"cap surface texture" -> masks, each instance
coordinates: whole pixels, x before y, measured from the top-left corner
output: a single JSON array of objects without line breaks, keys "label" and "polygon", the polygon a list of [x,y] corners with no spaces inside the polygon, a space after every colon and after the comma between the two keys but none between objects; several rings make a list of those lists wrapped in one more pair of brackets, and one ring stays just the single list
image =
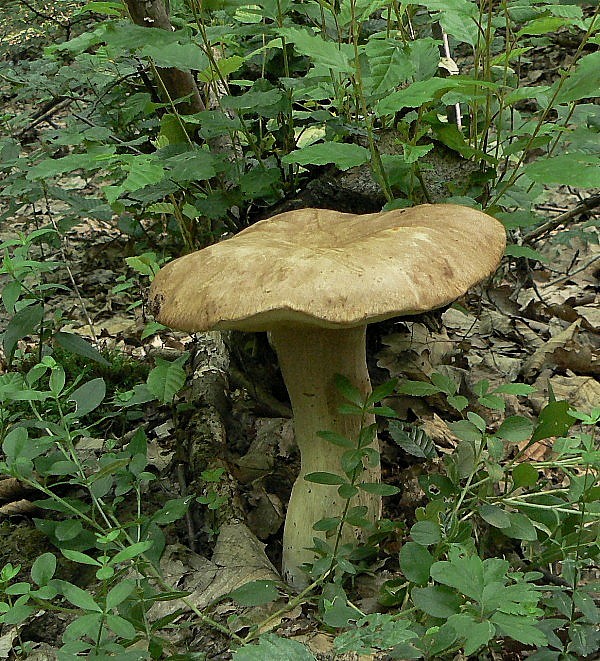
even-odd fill
[{"label": "cap surface texture", "polygon": [[305,324],[330,328],[352,327],[396,316],[418,314],[450,303],[493,272],[499,264],[505,245],[505,230],[498,221],[484,213],[467,207],[437,204],[364,215],[354,215],[319,209],[303,209],[284,213],[259,222],[231,238],[175,260],[163,267],[154,280],[150,295],[150,306],[159,321],[174,328],[193,332],[211,329],[268,330],[280,325]]}]

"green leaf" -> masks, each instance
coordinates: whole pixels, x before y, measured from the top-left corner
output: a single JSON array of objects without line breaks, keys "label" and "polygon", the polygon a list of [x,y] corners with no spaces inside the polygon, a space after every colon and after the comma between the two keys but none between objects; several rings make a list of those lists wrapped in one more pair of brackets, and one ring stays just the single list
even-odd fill
[{"label": "green leaf", "polygon": [[505,255],[521,258],[525,258],[544,263],[548,263],[548,258],[537,251],[528,246],[512,244],[508,244],[505,249]]},{"label": "green leaf", "polygon": [[458,387],[454,380],[445,375],[435,372],[430,375],[431,382],[440,389],[440,390],[448,395],[452,395],[456,394]]},{"label": "green leaf", "polygon": [[110,364],[87,340],[77,334],[58,331],[53,336],[53,340],[68,352],[87,358],[105,366],[109,366]]},{"label": "green leaf", "polygon": [[[341,522],[341,519],[338,517],[327,517],[329,518],[324,518],[318,521],[312,526],[313,530],[318,531],[325,532],[337,529]],[[344,484],[343,486],[339,488],[343,488]]]},{"label": "green leaf", "polygon": [[97,169],[106,165],[104,161],[114,154],[116,148],[110,147],[98,151],[94,153],[73,154],[57,159],[48,158],[33,166],[28,169],[26,177],[29,180],[44,180],[55,176],[72,172],[75,170],[82,169],[88,170]]},{"label": "green leaf", "polygon": [[508,384],[503,384],[495,389],[493,392],[499,394],[510,394],[520,396],[526,396],[531,394],[535,392],[536,388],[532,386],[526,384],[518,383],[506,383]]},{"label": "green leaf", "polygon": [[460,421],[450,422],[448,425],[452,432],[459,438],[464,441],[472,443],[481,441],[482,433],[473,423],[468,420],[458,420]]},{"label": "green leaf", "polygon": [[545,647],[548,641],[545,634],[536,625],[535,621],[528,622],[526,617],[522,615],[513,615],[500,612],[496,612],[490,618],[492,623],[498,627],[499,631],[505,635],[526,645],[530,645],[536,647]]},{"label": "green leaf", "polygon": [[524,173],[535,182],[546,184],[565,185],[575,186],[579,188],[593,188],[600,187],[600,158],[596,155],[577,152],[568,154],[563,154],[549,158],[541,158],[527,165],[523,169]]},{"label": "green leaf", "polygon": [[352,73],[354,69],[350,61],[353,56],[353,50],[351,46],[347,44],[339,43],[336,41],[327,41],[321,37],[310,33],[306,30],[294,28],[280,28],[276,31],[280,36],[284,37],[286,41],[294,44],[294,48],[300,53],[307,56],[315,63],[323,66],[333,71],[344,74],[348,74]]},{"label": "green leaf", "polygon": [[42,304],[34,303],[18,311],[10,320],[7,325],[3,335],[3,347],[9,363],[12,362],[13,354],[18,341],[27,336],[38,332],[44,315],[44,308]]},{"label": "green leaf", "polygon": [[361,392],[351,382],[348,378],[340,374],[336,374],[334,378],[335,389],[342,394],[348,401],[362,408],[364,398]]},{"label": "green leaf", "polygon": [[419,397],[432,395],[441,392],[440,388],[430,383],[418,381],[405,381],[398,386],[397,391],[398,394],[402,394]]},{"label": "green leaf", "polygon": [[100,567],[102,564],[90,556],[83,553],[79,551],[68,549],[62,548],[61,552],[67,559],[81,564],[96,566]]},{"label": "green leaf", "polygon": [[89,613],[77,618],[67,626],[62,636],[63,642],[67,642],[88,637],[95,639],[99,632],[103,617],[102,613]]},{"label": "green leaf", "polygon": [[464,652],[467,657],[474,654],[478,649],[487,644],[494,635],[495,629],[493,625],[488,621],[480,622],[470,615],[464,614],[451,616],[447,622],[452,626],[460,638],[464,639]]},{"label": "green leaf", "polygon": [[[121,638],[126,640],[130,640],[134,638],[136,634],[136,630],[133,624],[119,615],[108,613],[106,616],[106,624],[111,631]],[[136,652],[132,656],[124,657],[124,655],[120,655],[121,659],[127,658],[132,661],[136,658],[139,658]]]},{"label": "green leaf", "polygon": [[484,586],[484,565],[482,559],[475,555],[470,556],[456,556],[452,557],[451,561],[441,561],[433,564],[430,572],[433,579],[442,584],[454,588],[468,597],[477,601],[481,602]]},{"label": "green leaf", "polygon": [[91,594],[80,588],[79,587],[65,581],[61,581],[61,592],[69,602],[75,606],[87,611],[103,612],[102,611],[101,607],[96,603]]},{"label": "green leaf", "polygon": [[354,449],[356,444],[351,440],[335,432],[327,431],[321,431],[316,434],[328,442],[336,446],[343,447],[349,449]]},{"label": "green leaf", "polygon": [[[580,59],[574,71],[572,71],[563,83],[555,101],[559,104],[568,103],[584,98],[593,98],[597,97],[600,86],[600,50],[584,56]],[[559,83],[555,83],[552,89],[555,90]]]},{"label": "green leaf", "polygon": [[398,379],[392,379],[388,381],[375,388],[371,394],[367,399],[366,405],[370,406],[379,402],[380,402],[389,396],[394,393],[398,383]]},{"label": "green leaf", "polygon": [[54,575],[56,569],[57,561],[55,555],[51,553],[44,553],[35,560],[31,568],[31,579],[40,587],[45,586]]},{"label": "green leaf", "polygon": [[484,520],[489,524],[497,528],[506,528],[510,526],[510,519],[507,513],[501,508],[495,505],[488,504],[484,504],[479,507],[479,513]]},{"label": "green leaf", "polygon": [[106,597],[106,609],[111,609],[115,608],[128,598],[135,588],[135,582],[130,579],[126,580],[123,580],[110,589]]},{"label": "green leaf", "polygon": [[414,542],[424,547],[438,543],[441,539],[441,532],[439,524],[432,521],[425,520],[423,521],[419,521],[411,527],[410,534]]},{"label": "green leaf", "polygon": [[283,164],[316,165],[320,165],[333,164],[341,170],[346,170],[367,163],[370,159],[370,152],[364,147],[351,143],[329,142],[322,142],[324,143],[313,144],[294,151],[286,155],[281,159]]},{"label": "green leaf", "polygon": [[514,488],[535,486],[537,484],[539,477],[538,470],[533,467],[530,463],[524,462],[514,468],[512,472],[513,482]]},{"label": "green leaf", "polygon": [[114,565],[119,563],[128,561],[143,554],[153,546],[154,542],[150,540],[138,542],[133,544],[120,551],[110,560],[110,564]]},{"label": "green leaf", "polygon": [[233,661],[316,661],[315,656],[301,643],[280,637],[274,634],[264,634],[259,639],[258,644],[244,646],[233,653]]},{"label": "green leaf", "polygon": [[411,597],[415,606],[422,611],[434,617],[445,619],[454,614],[459,612],[462,601],[457,593],[444,585],[435,585],[422,588],[418,587],[413,588],[411,592]]},{"label": "green leaf", "polygon": [[424,584],[428,582],[430,569],[435,559],[424,546],[408,540],[402,547],[399,554],[399,560],[400,568],[407,580],[417,584]]},{"label": "green leaf", "polygon": [[152,515],[152,521],[157,524],[162,525],[172,523],[182,518],[185,514],[191,501],[191,496],[182,497],[182,498],[168,500],[162,508]]},{"label": "green leaf", "polygon": [[106,392],[106,385],[103,378],[99,377],[84,384],[71,393],[67,401],[73,401],[76,405],[76,409],[73,416],[77,418],[81,418],[97,408],[103,402]]},{"label": "green leaf", "polygon": [[243,606],[260,606],[277,600],[280,596],[278,591],[276,582],[268,580],[257,580],[245,584],[229,593],[229,596],[237,603]]},{"label": "green leaf", "polygon": [[398,487],[381,483],[367,483],[363,482],[358,485],[360,489],[368,493],[369,493],[381,496],[390,496],[395,495],[401,491]]},{"label": "green leaf", "polygon": [[503,421],[495,434],[495,436],[504,440],[515,443],[527,440],[531,436],[533,429],[533,423],[527,418],[520,416],[509,416]]},{"label": "green leaf", "polygon": [[165,164],[168,168],[168,175],[171,180],[180,183],[202,181],[206,181],[215,177],[217,173],[218,162],[216,158],[206,150],[199,149],[197,150],[183,153],[169,159]]},{"label": "green leaf", "polygon": [[365,53],[368,59],[370,75],[366,77],[365,82],[367,93],[377,96],[381,96],[386,94],[408,80],[414,74],[414,66],[409,56],[408,49],[398,39],[392,38],[379,39],[371,38],[365,46]]},{"label": "green leaf", "polygon": [[551,402],[544,407],[540,413],[537,424],[533,432],[531,439],[531,443],[554,436],[558,437],[565,436],[568,432],[570,428],[575,422],[575,418],[568,413],[570,407],[569,402],[563,400]]},{"label": "green leaf", "polygon": [[510,525],[502,529],[503,534],[508,537],[521,540],[532,541],[537,540],[537,532],[530,519],[522,513],[511,512],[506,514],[508,514],[510,521]]},{"label": "green leaf", "polygon": [[341,476],[332,473],[324,472],[313,472],[305,475],[304,478],[307,481],[319,484],[330,485],[341,485],[347,483],[346,479]]},{"label": "green leaf", "polygon": [[172,43],[161,45],[148,45],[143,47],[140,53],[142,56],[151,58],[158,67],[171,68],[176,68],[182,70],[205,70],[209,64],[209,60],[204,51],[200,46],[190,43],[183,44],[179,43]]},{"label": "green leaf", "polygon": [[156,358],[156,367],[152,370],[148,376],[146,384],[151,393],[164,404],[171,403],[175,396],[184,385],[186,378],[186,374],[183,365],[187,361],[189,354],[186,352],[172,362],[167,361],[161,358]]}]

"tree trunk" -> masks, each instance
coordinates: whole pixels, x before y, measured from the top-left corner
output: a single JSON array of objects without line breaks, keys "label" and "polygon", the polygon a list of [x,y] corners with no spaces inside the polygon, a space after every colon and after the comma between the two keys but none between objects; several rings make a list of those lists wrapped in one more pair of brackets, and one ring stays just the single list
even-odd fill
[{"label": "tree trunk", "polygon": [[[157,68],[159,92],[161,97],[166,101],[186,97],[186,100],[178,103],[177,108],[180,113],[184,115],[203,111],[205,107],[195,81],[190,71],[185,71],[174,68]],[[155,27],[169,31],[173,31],[167,11],[162,0],[125,0],[132,21],[137,25],[145,27]]]}]

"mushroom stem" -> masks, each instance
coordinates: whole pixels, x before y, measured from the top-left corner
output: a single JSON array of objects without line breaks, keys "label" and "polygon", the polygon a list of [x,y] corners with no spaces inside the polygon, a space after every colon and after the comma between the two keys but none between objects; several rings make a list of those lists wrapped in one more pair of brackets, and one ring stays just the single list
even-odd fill
[{"label": "mushroom stem", "polygon": [[[354,441],[358,439],[361,423],[360,416],[341,415],[338,410],[344,399],[335,386],[335,374],[343,374],[366,396],[372,391],[366,364],[366,326],[343,329],[325,329],[305,325],[278,327],[271,335],[293,408],[295,437],[301,454],[301,471],[293,487],[286,518],[283,543],[283,576],[295,588],[301,589],[308,584],[307,576],[299,567],[305,562],[314,562],[313,537],[325,534],[313,530],[313,524],[323,518],[343,515],[346,500],[339,496],[337,486],[323,485],[305,481],[304,476],[308,473],[324,471],[343,475],[340,460],[346,449],[329,443],[316,434],[320,431],[334,431]],[[367,506],[366,518],[374,523],[381,514],[381,497],[361,491],[351,500],[351,506]],[[367,467],[360,481],[380,482],[380,467]],[[354,530],[349,526],[344,526],[342,542],[356,541]],[[374,422],[373,416],[367,416],[363,424],[368,425]]]}]

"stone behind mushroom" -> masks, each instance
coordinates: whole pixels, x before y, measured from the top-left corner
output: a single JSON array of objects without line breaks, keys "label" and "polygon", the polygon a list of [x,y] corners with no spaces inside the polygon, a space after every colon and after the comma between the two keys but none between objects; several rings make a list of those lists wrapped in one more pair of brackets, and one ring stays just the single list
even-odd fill
[{"label": "stone behind mushroom", "polygon": [[[355,215],[320,209],[305,209],[292,211],[261,221],[227,240],[170,262],[157,274],[151,289],[150,306],[159,322],[189,332],[218,329],[271,332],[293,408],[295,434],[303,462],[288,507],[284,535],[283,574],[298,589],[308,583],[300,565],[313,560],[313,524],[321,518],[341,515],[345,501],[337,495],[337,487],[310,483],[302,478],[313,470],[339,473],[343,450],[322,440],[316,432],[330,429],[355,440],[361,421],[338,413],[340,398],[333,385],[335,374],[343,374],[367,396],[371,392],[365,353],[365,325],[395,316],[417,314],[448,304],[495,270],[505,248],[505,231],[497,220],[479,211],[455,205],[425,205],[375,214]],[[367,507],[367,519],[374,523],[381,513],[381,498],[362,491],[351,504]],[[379,482],[379,466],[367,466],[364,482]]]}]

